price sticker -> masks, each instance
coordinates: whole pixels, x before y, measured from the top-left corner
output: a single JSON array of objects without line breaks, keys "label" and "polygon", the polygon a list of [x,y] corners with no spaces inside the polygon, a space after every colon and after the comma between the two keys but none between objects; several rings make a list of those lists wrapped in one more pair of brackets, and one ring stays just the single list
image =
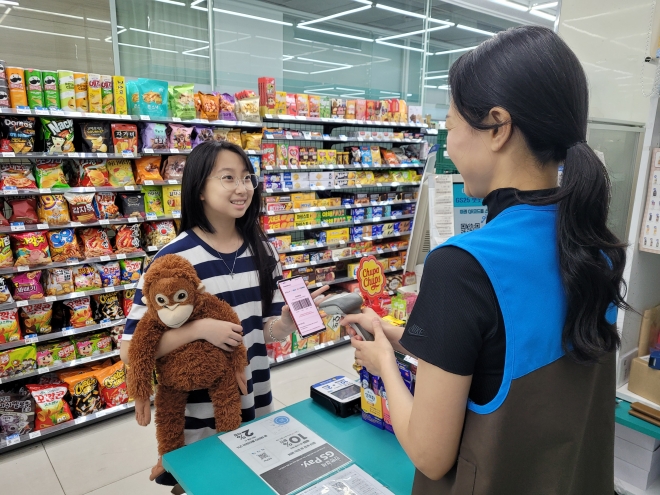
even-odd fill
[{"label": "price sticker", "polygon": [[343,135],[340,135],[339,138],[340,141],[344,142],[348,141],[348,140],[347,136]]},{"label": "price sticker", "polygon": [[81,154],[77,152],[70,152],[69,151],[68,156],[73,158],[76,157],[80,157]]},{"label": "price sticker", "polygon": [[298,267],[298,264],[296,263],[288,265],[287,264],[287,269],[294,269]]},{"label": "price sticker", "polygon": [[384,253],[384,249],[380,247],[377,247],[376,250],[378,254],[382,254]]},{"label": "price sticker", "polygon": [[383,219],[380,217],[374,217],[371,219],[375,222],[379,222]]},{"label": "price sticker", "polygon": [[116,259],[120,260],[121,259],[126,259],[127,255],[123,253],[122,254],[118,254],[116,255]]},{"label": "price sticker", "polygon": [[110,223],[111,222],[107,219],[103,219],[105,220],[99,220],[99,224],[102,225],[109,225]]},{"label": "price sticker", "polygon": [[100,261],[110,261],[111,257],[108,255],[103,255],[105,256],[100,256]]},{"label": "price sticker", "polygon": [[2,157],[7,157],[11,158],[15,157],[15,153],[13,152],[2,152]]},{"label": "price sticker", "polygon": [[125,150],[121,152],[122,156],[122,157],[127,158],[133,158],[134,156],[133,152],[130,150]]},{"label": "price sticker", "polygon": [[319,209],[321,211],[326,211],[327,209],[328,208],[324,206],[320,206]]},{"label": "price sticker", "polygon": [[82,416],[77,418],[74,420],[75,425],[78,425],[87,421],[88,419],[88,417],[86,416]]},{"label": "price sticker", "polygon": [[62,330],[62,334],[63,336],[67,336],[74,335],[76,330],[70,327]]},{"label": "price sticker", "polygon": [[87,293],[83,292],[74,293],[76,292],[69,294],[68,297],[69,299],[73,299],[79,297],[85,296],[85,294]]},{"label": "price sticker", "polygon": [[31,109],[28,107],[22,106],[18,106],[16,109],[18,114],[31,114]]},{"label": "price sticker", "polygon": [[49,367],[40,367],[42,368],[38,368],[37,372],[39,373],[37,374],[44,374],[50,372]]},{"label": "price sticker", "polygon": [[25,225],[21,224],[12,224],[10,228],[11,228],[11,231],[24,231],[25,229]]},{"label": "price sticker", "polygon": [[57,300],[56,296],[49,296],[45,297],[45,299],[47,302],[52,302]]},{"label": "price sticker", "polygon": [[359,219],[355,219],[354,222],[357,226],[357,224],[361,224],[363,222]]},{"label": "price sticker", "polygon": [[20,440],[20,435],[17,433],[14,434],[6,437],[6,444],[7,446],[11,446],[20,443],[21,439]]},{"label": "price sticker", "polygon": [[173,185],[177,185],[179,182],[175,179],[168,179],[167,182],[168,184]]},{"label": "price sticker", "polygon": [[138,223],[138,219],[135,217],[129,217],[128,220],[129,223]]},{"label": "price sticker", "polygon": [[209,120],[205,118],[202,118],[198,119],[201,123],[209,123]]},{"label": "price sticker", "polygon": [[78,265],[79,263],[79,261],[75,260],[71,260],[66,262],[67,265],[70,266]]},{"label": "price sticker", "polygon": [[173,218],[175,218],[176,219],[181,218],[181,212],[178,210],[173,210],[172,213]]},{"label": "price sticker", "polygon": [[77,360],[78,365],[79,364],[83,364],[91,361],[92,359],[92,357],[87,357]]},{"label": "price sticker", "polygon": [[38,342],[38,336],[35,334],[30,334],[25,336],[24,340],[26,344],[29,344]]},{"label": "price sticker", "polygon": [[182,121],[180,117],[172,117],[172,120],[175,122],[180,122]]},{"label": "price sticker", "polygon": [[346,241],[342,240],[339,240],[339,244],[342,245],[346,244]]},{"label": "price sticker", "polygon": [[341,259],[338,257],[334,257],[332,258],[334,262],[337,262]]},{"label": "price sticker", "polygon": [[313,260],[315,261],[310,261],[310,265],[317,265],[317,261]]},{"label": "price sticker", "polygon": [[362,188],[362,184],[358,183],[356,185],[357,188]]},{"label": "price sticker", "polygon": [[281,363],[283,361],[283,357],[282,356],[278,356],[276,359],[276,362]]},{"label": "price sticker", "polygon": [[104,290],[104,292],[109,293],[115,292],[115,288],[113,287],[105,287]]},{"label": "price sticker", "polygon": [[132,116],[131,115],[127,115],[123,114],[118,117],[122,120],[132,120]]},{"label": "price sticker", "polygon": [[143,151],[144,154],[153,154],[154,152],[154,150],[150,148],[144,148]]},{"label": "price sticker", "polygon": [[398,182],[392,182],[391,185],[392,187],[396,187],[400,185],[400,183]]},{"label": "price sticker", "polygon": [[382,187],[383,185],[382,183],[378,182],[376,184],[377,187]]},{"label": "price sticker", "polygon": [[275,230],[273,229],[267,229],[267,233],[272,234],[276,233],[275,232]]},{"label": "price sticker", "polygon": [[105,410],[99,410],[95,415],[96,418],[100,418],[105,416],[107,413],[107,411]]},{"label": "price sticker", "polygon": [[330,346],[334,345],[334,341],[331,341],[327,342],[327,345]]},{"label": "price sticker", "polygon": [[80,222],[70,222],[70,226],[73,227],[81,227],[83,224]]},{"label": "price sticker", "polygon": [[40,193],[45,194],[49,194],[51,193],[51,189],[49,188],[40,188],[39,191]]},{"label": "price sticker", "polygon": [[135,186],[125,186],[124,189],[128,191],[133,191],[135,190]]},{"label": "price sticker", "polygon": [[398,247],[395,245],[391,247],[391,251],[395,252],[398,251]]},{"label": "price sticker", "polygon": [[31,440],[40,437],[42,432],[40,430],[38,431],[30,432],[29,435],[29,439]]},{"label": "price sticker", "polygon": [[50,112],[51,115],[62,116],[64,115],[64,112],[60,109],[51,109]]},{"label": "price sticker", "polygon": [[266,165],[265,168],[267,170],[272,170],[274,169],[273,166],[269,165]]},{"label": "price sticker", "polygon": [[300,230],[305,230],[305,226],[297,226],[297,229]]},{"label": "price sticker", "polygon": [[180,153],[181,151],[176,148],[172,148],[168,151],[170,151],[170,153]]},{"label": "price sticker", "polygon": [[37,224],[37,228],[40,229],[48,229],[49,227],[50,226],[46,223],[39,223],[41,224]]},{"label": "price sticker", "polygon": [[149,115],[140,115],[140,119],[143,120],[149,121],[151,120]]},{"label": "price sticker", "polygon": [[148,220],[152,221],[157,220],[157,215],[155,213],[149,212],[151,213],[147,213],[146,216],[147,220]]},{"label": "price sticker", "polygon": [[273,193],[273,189],[271,188],[267,188],[265,189],[266,193]]},{"label": "price sticker", "polygon": [[109,153],[103,152],[98,152],[97,155],[99,158],[107,158],[108,154]]}]

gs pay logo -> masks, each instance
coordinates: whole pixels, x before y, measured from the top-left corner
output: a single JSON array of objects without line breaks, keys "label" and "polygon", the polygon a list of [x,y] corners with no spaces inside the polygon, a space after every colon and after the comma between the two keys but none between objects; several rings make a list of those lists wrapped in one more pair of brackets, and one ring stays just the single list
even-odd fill
[{"label": "gs pay logo", "polygon": [[331,451],[327,451],[313,459],[304,461],[300,466],[307,467],[313,466],[317,464],[322,464],[335,459],[335,453]]}]

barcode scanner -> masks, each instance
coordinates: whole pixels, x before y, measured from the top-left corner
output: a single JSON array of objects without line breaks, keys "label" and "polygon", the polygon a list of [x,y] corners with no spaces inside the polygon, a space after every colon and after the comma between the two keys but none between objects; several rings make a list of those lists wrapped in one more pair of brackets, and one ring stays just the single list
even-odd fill
[{"label": "barcode scanner", "polygon": [[[339,315],[344,316],[350,314],[357,314],[361,313],[361,309],[363,302],[361,295],[357,293],[346,293],[329,297],[319,304],[319,310],[323,310],[327,315]],[[356,323],[349,324],[356,332],[360,336],[366,341],[374,341],[374,336]]]}]

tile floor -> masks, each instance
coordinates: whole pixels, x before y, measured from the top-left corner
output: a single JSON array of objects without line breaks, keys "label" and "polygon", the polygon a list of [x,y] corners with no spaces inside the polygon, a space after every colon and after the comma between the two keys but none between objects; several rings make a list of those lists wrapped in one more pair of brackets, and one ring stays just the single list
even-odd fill
[{"label": "tile floor", "polygon": [[[131,412],[36,444],[0,455],[0,479],[2,483],[2,493],[10,494],[33,495],[47,493],[51,495],[167,495],[171,489],[150,482],[148,478],[151,466],[156,462],[156,446],[153,422],[146,428],[138,427]],[[358,378],[352,367],[354,351],[349,345],[331,350],[277,367],[272,370],[272,386],[275,410],[308,398],[310,385],[338,374]]]}]

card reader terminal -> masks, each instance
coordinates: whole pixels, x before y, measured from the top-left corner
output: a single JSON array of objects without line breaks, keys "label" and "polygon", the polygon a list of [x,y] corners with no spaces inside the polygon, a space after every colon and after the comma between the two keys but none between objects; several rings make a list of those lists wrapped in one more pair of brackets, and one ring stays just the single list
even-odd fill
[{"label": "card reader terminal", "polygon": [[360,411],[360,406],[361,388],[358,381],[350,379],[344,376],[336,376],[327,380],[315,384],[310,387],[310,395],[313,400],[335,414],[343,418],[354,414]]},{"label": "card reader terminal", "polygon": [[[361,312],[361,308],[363,301],[361,295],[356,293],[346,293],[328,297],[319,304],[319,310],[323,310],[327,315],[339,315],[358,314]],[[373,335],[364,329],[357,323],[353,323],[349,325],[366,341],[374,341]]]}]

